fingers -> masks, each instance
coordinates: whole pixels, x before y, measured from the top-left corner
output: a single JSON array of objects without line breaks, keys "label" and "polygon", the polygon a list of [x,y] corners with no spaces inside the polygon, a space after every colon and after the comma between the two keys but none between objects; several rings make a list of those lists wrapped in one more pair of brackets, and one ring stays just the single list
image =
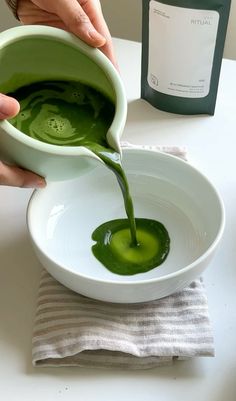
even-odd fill
[{"label": "fingers", "polygon": [[[101,47],[100,48],[100,49],[111,61],[118,70],[118,66],[112,41],[112,39],[107,25],[104,18],[99,0],[86,0],[88,1],[83,1],[83,8],[87,15],[89,15],[91,21],[94,27],[106,40],[105,44]],[[82,6],[82,1],[81,4]]]},{"label": "fingers", "polygon": [[103,52],[117,68],[117,63],[110,33],[102,13],[101,5],[99,0],[72,0],[68,1],[64,0],[58,0],[56,4],[57,14],[68,28],[70,32],[75,34],[91,46],[100,48]]},{"label": "fingers", "polygon": [[[0,185],[4,185],[22,187],[27,187],[40,188],[45,187],[46,183],[44,179],[31,172],[23,170],[23,169],[6,165],[0,161]],[[14,116],[18,113],[20,109],[20,105],[15,99],[2,94],[0,94],[0,119],[4,119],[9,118]]]},{"label": "fingers", "polygon": [[46,186],[46,184],[45,180],[41,177],[29,171],[13,166],[9,166],[5,164],[0,161],[0,185],[14,186],[18,187],[31,188],[42,188]]},{"label": "fingers", "polygon": [[0,94],[0,119],[4,119],[14,117],[19,111],[20,110],[20,106],[16,99],[10,97],[2,94]]},{"label": "fingers", "polygon": [[36,24],[49,25],[63,29],[73,33],[86,43],[93,47],[98,47],[111,61],[117,68],[117,65],[111,37],[102,13],[101,5],[99,0],[30,0],[18,0],[18,4],[17,13],[22,23],[27,24]]},{"label": "fingers", "polygon": [[[92,22],[93,17],[99,12],[99,9],[96,1],[92,0],[87,1],[83,0],[79,2],[76,0],[64,1],[66,0],[58,0],[54,6],[57,14],[62,20],[72,33],[78,36],[88,44],[94,47],[100,47],[104,45],[106,41],[105,37],[100,33],[96,30]],[[86,12],[86,7],[88,8],[88,12]],[[89,5],[89,8],[86,6]]]}]

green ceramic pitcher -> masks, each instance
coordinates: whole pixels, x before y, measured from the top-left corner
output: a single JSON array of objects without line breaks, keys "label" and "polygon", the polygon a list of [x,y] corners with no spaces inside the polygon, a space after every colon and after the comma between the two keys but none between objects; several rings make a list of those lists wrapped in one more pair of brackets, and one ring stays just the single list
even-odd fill
[{"label": "green ceramic pitcher", "polygon": [[[120,76],[110,61],[100,50],[92,48],[73,35],[63,30],[51,27],[41,26],[32,26],[28,25],[10,29],[0,34],[0,93],[7,93],[12,92],[21,87],[37,81],[62,80],[80,81],[95,88],[109,98],[115,105],[115,115],[107,134],[108,145],[121,153],[120,140],[125,124],[127,112],[127,105],[126,96]],[[17,165],[35,172],[49,180],[62,180],[76,177],[95,167],[99,158],[88,149],[82,146],[69,147],[62,147],[38,141],[22,133],[7,121],[7,119],[0,122],[0,160]]]}]

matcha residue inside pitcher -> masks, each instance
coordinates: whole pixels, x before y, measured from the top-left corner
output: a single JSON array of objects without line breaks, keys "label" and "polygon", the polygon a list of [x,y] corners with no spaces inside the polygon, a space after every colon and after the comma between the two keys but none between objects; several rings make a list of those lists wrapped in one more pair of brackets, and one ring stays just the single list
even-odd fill
[{"label": "matcha residue inside pitcher", "polygon": [[95,153],[116,176],[123,195],[127,219],[118,219],[106,222],[97,228],[92,234],[92,239],[96,242],[92,247],[93,255],[108,269],[114,273],[122,275],[131,275],[148,271],[161,264],[166,258],[169,252],[170,240],[167,230],[161,222],[144,218],[135,218],[133,204],[126,176],[122,166],[120,154],[109,147],[106,138],[107,132],[113,120],[115,112],[114,104],[105,96],[93,88],[76,81],[45,81],[35,83],[20,88],[10,95],[19,101],[21,108],[17,116],[9,120],[11,124],[28,136],[40,141],[59,146],[83,146]]}]

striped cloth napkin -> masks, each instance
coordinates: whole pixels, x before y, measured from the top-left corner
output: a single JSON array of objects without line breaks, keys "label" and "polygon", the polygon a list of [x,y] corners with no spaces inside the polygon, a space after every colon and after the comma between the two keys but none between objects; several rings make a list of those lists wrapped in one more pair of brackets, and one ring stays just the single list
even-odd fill
[{"label": "striped cloth napkin", "polygon": [[[213,338],[208,311],[208,304],[203,282],[200,277],[183,290],[162,299],[146,303],[132,304],[120,304],[108,303],[91,299],[75,293],[56,281],[49,273],[43,270],[39,288],[38,298],[33,335],[32,361],[34,366],[70,366],[136,369],[146,369],[172,363],[175,359],[183,359],[200,356],[214,356]],[[150,148],[169,152],[184,158],[186,154],[185,149],[152,147]],[[131,146],[127,143],[122,143],[124,147]]]}]

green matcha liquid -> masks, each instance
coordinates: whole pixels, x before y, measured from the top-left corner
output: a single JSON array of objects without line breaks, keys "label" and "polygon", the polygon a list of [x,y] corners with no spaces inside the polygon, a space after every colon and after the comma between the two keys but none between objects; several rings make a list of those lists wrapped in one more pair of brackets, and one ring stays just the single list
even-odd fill
[{"label": "green matcha liquid", "polygon": [[10,95],[16,98],[21,106],[20,113],[9,121],[19,130],[33,138],[47,143],[62,146],[85,146],[97,155],[116,176],[123,195],[127,219],[118,219],[104,223],[93,232],[92,239],[97,242],[92,248],[95,257],[112,272],[123,275],[130,275],[145,272],[161,264],[168,255],[170,241],[168,233],[164,226],[159,222],[148,219],[134,219],[134,210],[127,180],[123,170],[119,153],[110,148],[106,140],[106,134],[113,120],[115,110],[112,102],[99,92],[92,88],[79,82],[65,81],[37,82],[20,88]]}]

